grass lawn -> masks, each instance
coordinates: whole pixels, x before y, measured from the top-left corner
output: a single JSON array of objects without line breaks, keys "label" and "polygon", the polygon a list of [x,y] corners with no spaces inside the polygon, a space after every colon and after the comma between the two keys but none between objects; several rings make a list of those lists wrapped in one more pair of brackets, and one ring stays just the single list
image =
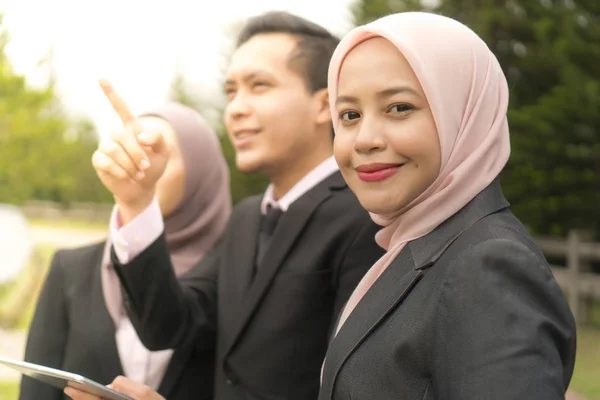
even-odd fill
[{"label": "grass lawn", "polygon": [[12,383],[0,382],[0,400],[16,400],[18,396],[18,384],[16,383]]},{"label": "grass lawn", "polygon": [[576,365],[573,378],[571,382],[571,388],[591,400],[600,400],[600,329],[596,328],[591,328],[584,330],[580,330],[578,337],[578,345]]},{"label": "grass lawn", "polygon": [[28,329],[36,304],[51,258],[55,250],[52,246],[36,246],[36,250],[38,257],[33,257],[31,262],[19,275],[15,281],[4,285],[0,286],[0,327],[7,329]]},{"label": "grass lawn", "polygon": [[585,396],[590,400],[600,400],[600,300],[593,305],[591,319],[593,328],[589,328],[578,332],[577,356],[575,369],[573,378],[571,382],[571,388],[576,391]]}]

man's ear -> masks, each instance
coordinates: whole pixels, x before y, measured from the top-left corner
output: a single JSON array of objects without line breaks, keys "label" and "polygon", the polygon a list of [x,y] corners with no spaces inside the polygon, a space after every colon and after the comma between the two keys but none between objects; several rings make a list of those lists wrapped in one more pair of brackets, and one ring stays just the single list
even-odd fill
[{"label": "man's ear", "polygon": [[315,121],[318,125],[331,124],[332,118],[331,114],[329,100],[328,91],[325,87],[325,89],[321,89],[315,92],[313,96],[315,101],[316,113],[317,116]]}]

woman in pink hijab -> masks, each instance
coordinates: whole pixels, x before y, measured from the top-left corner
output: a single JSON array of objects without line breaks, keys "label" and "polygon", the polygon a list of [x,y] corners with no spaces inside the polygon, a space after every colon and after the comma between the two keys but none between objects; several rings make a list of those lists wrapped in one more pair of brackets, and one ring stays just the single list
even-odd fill
[{"label": "woman in pink hijab", "polygon": [[340,43],[330,64],[329,91],[335,129],[334,154],[346,181],[376,222],[383,227],[375,239],[387,252],[364,276],[343,310],[323,366],[320,400],[345,399],[541,400],[563,399],[573,373],[576,333],[574,319],[544,257],[503,196],[498,177],[510,154],[507,112],[510,91],[499,63],[483,41],[469,28],[452,19],[428,13],[404,13],[386,17],[351,31]]},{"label": "woman in pink hijab", "polygon": [[[170,400],[186,400],[194,392],[194,399],[212,399],[213,391],[214,358],[212,352],[200,351],[194,342],[176,350],[150,352],[143,346],[125,312],[119,282],[110,260],[110,242],[105,242],[84,247],[58,251],[55,255],[42,292],[30,330],[26,351],[25,360],[79,374],[103,384],[109,384],[118,376],[122,375],[153,389]],[[157,185],[157,197],[164,219],[166,237],[176,274],[181,275],[191,269],[213,246],[223,232],[231,211],[229,172],[216,134],[199,114],[191,109],[177,104],[170,104],[144,114],[139,120],[141,126],[156,125],[163,130],[171,148],[167,169]],[[55,400],[68,398],[60,390],[25,377],[21,385],[20,400]]]}]

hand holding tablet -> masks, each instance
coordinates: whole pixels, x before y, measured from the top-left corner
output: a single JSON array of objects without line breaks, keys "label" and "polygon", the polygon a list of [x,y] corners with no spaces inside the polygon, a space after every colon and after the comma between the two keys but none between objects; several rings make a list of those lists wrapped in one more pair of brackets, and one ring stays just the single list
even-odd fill
[{"label": "hand holding tablet", "polygon": [[137,383],[123,377],[117,377],[109,387],[100,384],[82,376],[60,370],[26,362],[12,360],[0,357],[0,364],[16,370],[20,372],[24,375],[58,388],[65,391],[68,396],[76,400],[165,400],[162,396],[147,386]]}]

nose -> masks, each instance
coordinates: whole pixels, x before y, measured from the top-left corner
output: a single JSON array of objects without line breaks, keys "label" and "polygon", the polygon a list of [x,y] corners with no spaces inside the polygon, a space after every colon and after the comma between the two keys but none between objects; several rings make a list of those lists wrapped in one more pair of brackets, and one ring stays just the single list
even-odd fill
[{"label": "nose", "polygon": [[242,117],[248,116],[251,112],[251,108],[246,100],[247,100],[242,92],[240,91],[229,101],[226,107],[225,113],[228,118],[234,119],[238,119]]},{"label": "nose", "polygon": [[360,154],[367,154],[384,150],[386,146],[386,144],[382,134],[382,124],[375,120],[363,117],[354,141],[354,150]]}]

